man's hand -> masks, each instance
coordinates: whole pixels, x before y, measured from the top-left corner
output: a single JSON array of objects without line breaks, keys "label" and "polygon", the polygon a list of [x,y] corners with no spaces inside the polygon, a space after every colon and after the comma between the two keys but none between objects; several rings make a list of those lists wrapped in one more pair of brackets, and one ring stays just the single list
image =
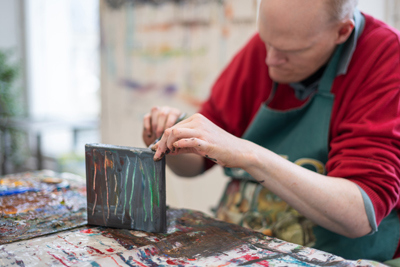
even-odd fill
[{"label": "man's hand", "polygon": [[153,143],[156,139],[160,137],[166,129],[174,125],[177,120],[182,113],[179,109],[174,108],[166,106],[161,107],[153,107],[149,113],[145,114],[143,121],[143,125],[144,125],[142,137],[145,144],[148,146]]},{"label": "man's hand", "polygon": [[159,160],[166,154],[176,155],[186,153],[192,153],[200,155],[213,161],[225,167],[240,167],[243,162],[243,155],[247,153],[246,140],[240,139],[225,131],[200,114],[196,114],[166,130],[165,131],[161,139],[152,149],[157,151],[153,159]]}]

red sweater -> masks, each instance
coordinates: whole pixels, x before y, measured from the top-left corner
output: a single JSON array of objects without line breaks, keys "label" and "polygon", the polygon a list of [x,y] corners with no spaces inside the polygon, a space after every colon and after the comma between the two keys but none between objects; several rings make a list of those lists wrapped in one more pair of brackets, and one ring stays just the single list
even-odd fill
[{"label": "red sweater", "polygon": [[[335,95],[330,124],[330,151],[326,167],[328,176],[347,178],[360,186],[369,196],[374,206],[377,225],[394,209],[400,209],[400,179],[400,33],[394,29],[368,15],[364,15],[366,20],[364,30],[360,37],[346,74],[338,76],[335,80],[331,92]],[[203,105],[200,112],[220,127],[238,137],[242,136],[261,105],[269,96],[272,84],[265,61],[267,49],[257,33],[233,59],[213,86],[210,98]],[[287,85],[280,85],[270,107],[277,110],[286,110],[301,106],[308,100],[300,101],[295,97],[293,89]],[[207,169],[212,165],[211,161],[207,161]]]}]

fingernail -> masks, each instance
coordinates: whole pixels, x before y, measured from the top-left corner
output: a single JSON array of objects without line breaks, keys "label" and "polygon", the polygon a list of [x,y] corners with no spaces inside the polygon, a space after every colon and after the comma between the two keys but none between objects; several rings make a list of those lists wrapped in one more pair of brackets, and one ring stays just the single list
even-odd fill
[{"label": "fingernail", "polygon": [[161,153],[160,157],[159,157],[154,161],[159,161],[163,158],[165,154],[163,153]]}]

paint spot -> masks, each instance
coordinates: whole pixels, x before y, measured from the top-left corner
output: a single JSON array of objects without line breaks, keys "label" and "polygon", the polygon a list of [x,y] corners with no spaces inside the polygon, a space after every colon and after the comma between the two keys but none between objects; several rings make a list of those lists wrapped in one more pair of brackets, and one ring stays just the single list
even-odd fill
[{"label": "paint spot", "polygon": [[207,155],[205,155],[206,158],[215,162],[216,162],[218,161],[214,158],[212,158]]},{"label": "paint spot", "polygon": [[110,252],[114,252],[115,250],[111,248],[107,248],[109,249],[106,249],[106,251]]},{"label": "paint spot", "polygon": [[164,91],[163,93],[168,96],[172,96],[173,95],[178,91],[178,87],[177,86],[173,84],[170,84],[164,87]]},{"label": "paint spot", "polygon": [[98,253],[102,255],[106,254],[105,253],[101,251],[100,250],[95,248],[91,246],[85,246],[87,247]]},{"label": "paint spot", "polygon": [[62,264],[65,266],[69,266],[65,264],[62,259],[54,255],[49,252],[47,253],[57,260]]},{"label": "paint spot", "polygon": [[185,265],[190,264],[186,262],[181,260],[176,259],[172,260],[173,259],[168,259],[166,262],[171,265]]},{"label": "paint spot", "polygon": [[16,264],[19,266],[23,266],[24,267],[25,265],[23,261],[21,260],[16,260]]},{"label": "paint spot", "polygon": [[79,231],[82,233],[93,234],[93,233],[92,229],[86,229]]},{"label": "paint spot", "polygon": [[248,261],[259,259],[259,257],[257,256],[248,255],[244,255],[242,258],[246,259]]}]

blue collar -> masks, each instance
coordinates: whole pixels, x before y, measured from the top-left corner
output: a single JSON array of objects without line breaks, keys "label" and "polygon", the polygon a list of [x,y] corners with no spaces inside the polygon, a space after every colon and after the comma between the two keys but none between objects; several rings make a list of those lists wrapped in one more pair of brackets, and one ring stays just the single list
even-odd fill
[{"label": "blue collar", "polygon": [[356,9],[354,13],[355,28],[354,29],[348,40],[345,42],[340,61],[338,66],[337,75],[342,75],[347,73],[347,70],[353,55],[354,51],[355,51],[358,39],[362,32],[364,28],[365,24],[365,19],[364,17],[358,9]]}]

